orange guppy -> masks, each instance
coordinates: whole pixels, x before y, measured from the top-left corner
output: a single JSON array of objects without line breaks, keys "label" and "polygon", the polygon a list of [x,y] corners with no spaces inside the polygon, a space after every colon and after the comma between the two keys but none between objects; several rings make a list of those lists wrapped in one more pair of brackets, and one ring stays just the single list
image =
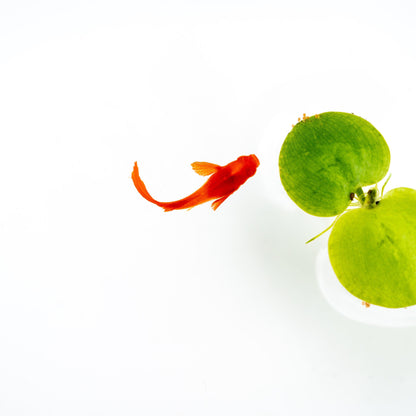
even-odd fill
[{"label": "orange guppy", "polygon": [[207,176],[212,175],[201,188],[185,198],[171,202],[160,202],[154,199],[149,193],[140,177],[137,162],[135,162],[132,174],[132,179],[137,190],[144,198],[167,211],[182,209],[189,209],[209,201],[214,200],[211,205],[214,211],[232,194],[251,177],[256,173],[257,168],[260,164],[258,158],[253,154],[246,156],[240,156],[235,160],[224,166],[214,164],[206,162],[194,162],[191,165],[195,172],[203,176]]}]

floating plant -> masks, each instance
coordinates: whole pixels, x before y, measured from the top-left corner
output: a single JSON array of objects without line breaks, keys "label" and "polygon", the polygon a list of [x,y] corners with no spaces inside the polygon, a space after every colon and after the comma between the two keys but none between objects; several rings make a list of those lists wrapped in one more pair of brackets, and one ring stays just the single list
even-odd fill
[{"label": "floating plant", "polygon": [[[383,179],[388,172],[390,161],[390,153],[387,143],[375,127],[362,118],[352,114],[336,112],[328,112],[310,117],[305,117],[296,124],[286,138],[280,151],[279,164],[281,181],[290,198],[307,213],[320,217],[336,216],[332,229],[328,244],[329,258],[335,273],[342,285],[351,293],[366,303],[392,308],[399,308],[416,304],[416,191],[409,188],[396,188],[384,195],[384,185],[381,194],[375,184]],[[366,193],[362,188],[367,186],[371,186]]]},{"label": "floating plant", "polygon": [[364,186],[375,184],[381,180],[388,172],[390,161],[390,151],[382,135],[367,121],[353,114],[337,112],[329,112],[307,118],[296,124],[286,138],[282,146],[279,159],[280,175],[282,183],[287,193],[296,204],[305,211],[310,214],[323,217],[335,216],[345,211],[351,201],[350,196]]}]

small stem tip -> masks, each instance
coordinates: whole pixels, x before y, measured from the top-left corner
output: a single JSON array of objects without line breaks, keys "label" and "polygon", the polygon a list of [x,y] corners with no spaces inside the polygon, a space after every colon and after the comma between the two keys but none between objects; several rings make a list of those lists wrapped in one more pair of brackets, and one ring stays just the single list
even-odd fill
[{"label": "small stem tip", "polygon": [[365,195],[363,189],[360,187],[358,187],[355,192],[360,203],[363,206],[365,202]]}]

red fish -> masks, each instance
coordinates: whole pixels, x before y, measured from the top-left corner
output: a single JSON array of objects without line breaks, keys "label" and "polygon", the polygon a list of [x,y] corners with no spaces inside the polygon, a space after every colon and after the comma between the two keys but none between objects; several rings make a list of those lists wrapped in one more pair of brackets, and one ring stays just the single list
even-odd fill
[{"label": "red fish", "polygon": [[144,198],[162,208],[166,211],[170,211],[180,209],[189,209],[209,201],[214,200],[211,206],[215,210],[233,193],[252,176],[255,174],[256,170],[260,163],[256,156],[253,154],[248,156],[241,156],[236,160],[224,166],[214,164],[205,162],[195,162],[191,165],[195,172],[203,176],[207,176],[211,175],[204,185],[192,194],[182,199],[171,202],[160,202],[154,199],[149,193],[139,175],[137,162],[135,162],[132,174],[132,179],[137,190]]}]

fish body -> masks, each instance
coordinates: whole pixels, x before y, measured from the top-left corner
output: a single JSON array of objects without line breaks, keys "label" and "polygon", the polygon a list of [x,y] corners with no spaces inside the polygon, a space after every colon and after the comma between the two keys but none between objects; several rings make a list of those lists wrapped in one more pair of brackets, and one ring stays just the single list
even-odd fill
[{"label": "fish body", "polygon": [[193,193],[182,199],[170,202],[161,202],[154,199],[149,193],[140,177],[137,162],[135,162],[132,174],[132,180],[137,190],[144,198],[167,211],[182,209],[189,209],[209,201],[214,200],[211,206],[215,210],[233,193],[252,176],[256,173],[257,168],[260,163],[256,156],[254,154],[247,156],[241,156],[235,160],[224,166],[214,164],[205,162],[195,162],[191,165],[195,172],[203,176],[210,176],[203,186]]}]

